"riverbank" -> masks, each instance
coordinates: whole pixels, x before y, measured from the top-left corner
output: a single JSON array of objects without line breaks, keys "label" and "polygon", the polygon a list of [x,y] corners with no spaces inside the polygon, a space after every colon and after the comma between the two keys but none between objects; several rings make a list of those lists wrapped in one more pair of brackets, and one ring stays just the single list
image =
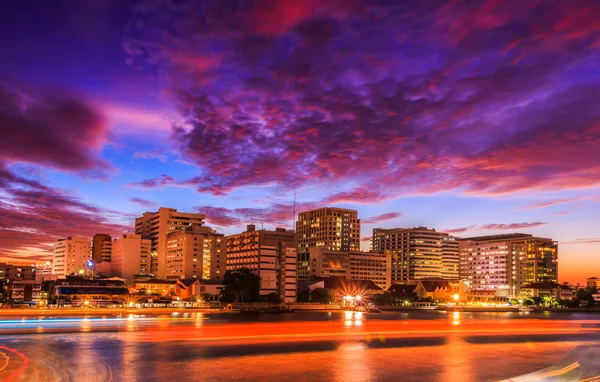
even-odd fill
[{"label": "riverbank", "polygon": [[240,313],[236,310],[213,309],[191,308],[16,308],[12,309],[0,309],[0,319],[5,318],[14,318],[15,316],[30,317],[45,317],[68,316],[101,316],[130,315],[128,314],[142,315],[146,314],[153,315],[181,313],[196,313],[225,314]]}]

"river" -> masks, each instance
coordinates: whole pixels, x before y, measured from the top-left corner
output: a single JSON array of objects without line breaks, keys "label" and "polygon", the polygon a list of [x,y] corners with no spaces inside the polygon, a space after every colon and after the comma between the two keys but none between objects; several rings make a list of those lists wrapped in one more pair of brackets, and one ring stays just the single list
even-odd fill
[{"label": "river", "polygon": [[[491,381],[510,378],[551,366],[600,344],[600,313],[489,313],[417,312],[413,311],[375,314],[332,312],[212,315],[182,312],[177,314],[152,316],[138,315],[33,319],[0,318],[0,378],[15,381],[241,381]],[[565,376],[577,381],[600,373],[587,365],[586,371],[580,367]]]}]

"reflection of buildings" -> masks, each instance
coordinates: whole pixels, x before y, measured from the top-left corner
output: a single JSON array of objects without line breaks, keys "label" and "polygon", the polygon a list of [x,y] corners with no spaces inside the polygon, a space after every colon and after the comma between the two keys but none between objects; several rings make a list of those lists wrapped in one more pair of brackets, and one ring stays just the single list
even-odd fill
[{"label": "reflection of buildings", "polygon": [[309,253],[310,275],[312,278],[319,277],[343,277],[349,280],[370,280],[375,284],[384,289],[388,289],[391,285],[391,255],[387,253],[382,254],[373,252],[351,251],[337,251],[327,250],[323,247],[315,247],[310,249]]},{"label": "reflection of buildings", "polygon": [[53,274],[61,275],[82,274],[85,272],[87,259],[88,261],[91,257],[91,249],[89,240],[87,238],[79,236],[74,236],[64,239],[59,239],[54,245],[53,268]]},{"label": "reflection of buildings", "polygon": [[439,278],[458,279],[458,243],[455,238],[445,233],[423,227],[415,228],[400,228],[386,229],[378,228],[374,229],[372,241],[373,251],[382,253],[388,250],[392,255],[392,283],[405,283],[409,281],[431,278]]},{"label": "reflection of buildings", "polygon": [[148,239],[152,241],[151,256],[151,271],[152,275],[162,279],[166,278],[167,264],[167,235],[173,231],[182,230],[192,227],[199,227],[203,225],[205,216],[204,214],[189,213],[179,212],[175,209],[162,207],[156,212],[146,212],[140,217],[136,219],[135,233],[142,235],[142,239]]},{"label": "reflection of buildings", "polygon": [[460,240],[460,277],[470,281],[474,289],[506,290],[506,296],[519,297],[521,287],[528,284],[543,282],[557,283],[558,255],[558,244],[551,239],[534,237],[528,234],[504,234],[499,235],[465,238]]},{"label": "reflection of buildings", "polygon": [[[135,279],[139,277],[150,277],[150,261],[151,241],[146,239],[142,239],[142,236],[138,234],[124,234],[122,237],[114,240],[112,246],[111,276],[120,277],[127,280],[130,285],[134,283]],[[105,264],[106,262],[100,263]]]},{"label": "reflection of buildings", "polygon": [[168,234],[166,240],[166,279],[174,280],[179,279],[192,279],[196,278],[204,280],[220,280],[225,273],[226,259],[226,243],[224,235],[220,234],[208,227],[200,226],[195,226],[180,230],[176,230]]},{"label": "reflection of buildings", "polygon": [[233,270],[244,267],[249,269],[260,277],[260,296],[264,297],[271,293],[278,293],[283,302],[296,302],[296,294],[297,236],[295,232],[286,231],[285,228],[278,228],[274,231],[256,230],[255,225],[248,225],[245,232],[227,237],[227,270]]},{"label": "reflection of buildings", "polygon": [[310,274],[309,267],[309,258],[310,248],[317,247],[322,247],[326,250],[337,251],[360,251],[360,221],[357,210],[330,207],[326,207],[299,213],[296,225],[296,231],[298,234],[298,277],[304,279],[308,278]]}]

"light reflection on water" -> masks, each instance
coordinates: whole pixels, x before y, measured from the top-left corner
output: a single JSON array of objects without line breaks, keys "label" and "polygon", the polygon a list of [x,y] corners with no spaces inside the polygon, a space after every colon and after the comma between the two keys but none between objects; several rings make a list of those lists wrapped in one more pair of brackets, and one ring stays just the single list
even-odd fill
[{"label": "light reflection on water", "polygon": [[[158,341],[157,333],[135,323],[145,321],[132,315],[124,317],[125,331],[102,333],[92,332],[64,334],[35,334],[1,338],[0,343],[19,349],[29,357],[31,363],[25,374],[14,381],[108,381],[109,370],[104,362],[111,366],[114,381],[169,381],[178,382],[202,380],[219,381],[265,380],[312,381],[480,381],[504,379],[539,370],[561,360],[575,347],[589,342],[554,342],[548,338],[547,342],[475,343],[458,334],[437,337],[440,341],[415,340],[411,342],[399,344],[376,334],[355,340],[339,341],[328,344],[309,344],[279,343],[275,345],[253,345],[246,347],[235,345],[225,345],[214,348],[190,341]],[[183,332],[209,328],[211,322],[201,315],[191,315],[185,319],[180,314],[178,318],[161,318],[154,321],[157,328],[176,327]],[[343,331],[353,332],[370,323],[371,315],[341,313],[332,318]],[[440,322],[461,327],[467,324],[470,315],[455,311],[439,317]],[[82,328],[94,322],[93,319],[79,321]],[[398,321],[398,325],[411,325],[410,321]]]}]

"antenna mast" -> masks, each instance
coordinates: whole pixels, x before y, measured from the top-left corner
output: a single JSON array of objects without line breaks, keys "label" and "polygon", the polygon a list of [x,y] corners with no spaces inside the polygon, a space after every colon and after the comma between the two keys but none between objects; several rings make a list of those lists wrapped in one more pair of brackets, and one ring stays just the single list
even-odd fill
[{"label": "antenna mast", "polygon": [[293,208],[293,215],[292,226],[294,231],[296,231],[296,195],[296,191],[294,191]]}]

